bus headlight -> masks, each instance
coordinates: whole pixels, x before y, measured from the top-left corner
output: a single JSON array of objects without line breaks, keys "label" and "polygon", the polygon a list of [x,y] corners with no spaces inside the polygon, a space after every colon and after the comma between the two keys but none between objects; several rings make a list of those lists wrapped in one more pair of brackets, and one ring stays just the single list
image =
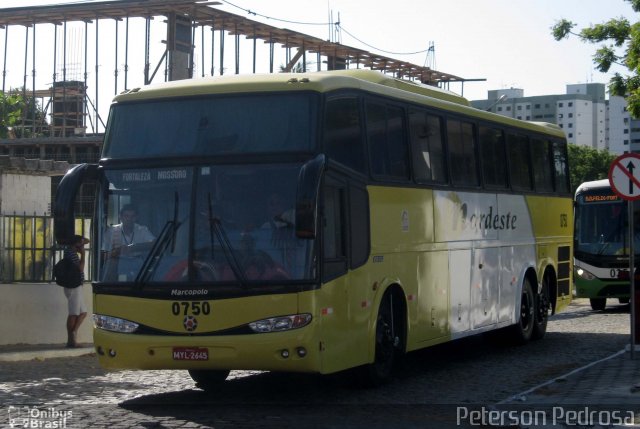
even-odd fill
[{"label": "bus headlight", "polygon": [[270,332],[278,332],[301,328],[309,324],[312,319],[311,314],[306,313],[304,314],[300,314],[276,317],[255,321],[248,324],[251,329],[255,332],[263,333]]},{"label": "bus headlight", "polygon": [[94,327],[100,329],[116,332],[123,333],[132,333],[138,329],[139,324],[127,320],[105,315],[94,314],[93,317],[94,323]]},{"label": "bus headlight", "polygon": [[582,268],[576,268],[575,272],[577,276],[578,276],[583,279],[588,280],[592,280],[596,278],[593,274],[587,271]]}]

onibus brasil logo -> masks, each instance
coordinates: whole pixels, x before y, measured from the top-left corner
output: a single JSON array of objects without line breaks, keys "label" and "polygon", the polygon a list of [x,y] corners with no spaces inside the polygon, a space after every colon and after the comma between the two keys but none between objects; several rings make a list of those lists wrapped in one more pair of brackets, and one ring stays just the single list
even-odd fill
[{"label": "onibus brasil logo", "polygon": [[59,410],[54,407],[41,408],[34,406],[15,406],[12,405],[8,407],[9,428],[66,428],[68,423],[72,417],[72,411],[68,410]]}]

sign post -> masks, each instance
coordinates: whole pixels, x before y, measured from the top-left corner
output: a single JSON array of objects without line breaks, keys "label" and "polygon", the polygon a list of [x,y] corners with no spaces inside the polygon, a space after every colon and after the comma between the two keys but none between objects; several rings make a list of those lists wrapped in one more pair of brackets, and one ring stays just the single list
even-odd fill
[{"label": "sign post", "polygon": [[618,156],[611,165],[609,171],[609,180],[612,190],[622,198],[627,201],[628,210],[629,240],[629,267],[630,289],[630,322],[631,334],[630,349],[631,359],[635,359],[635,351],[636,345],[640,344],[640,310],[636,307],[640,307],[640,299],[636,293],[635,276],[636,278],[635,263],[634,222],[634,201],[640,199],[640,155],[631,153]]}]

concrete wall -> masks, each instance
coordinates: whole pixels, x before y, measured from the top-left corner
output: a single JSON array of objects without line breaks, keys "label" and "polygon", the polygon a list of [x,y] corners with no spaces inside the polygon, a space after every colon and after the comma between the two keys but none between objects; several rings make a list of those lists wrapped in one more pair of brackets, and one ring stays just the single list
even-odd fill
[{"label": "concrete wall", "polygon": [[24,173],[5,173],[0,176],[1,180],[0,197],[2,213],[9,214],[15,212],[18,214],[26,213],[30,215],[34,214],[41,215],[49,214],[51,202],[51,179],[49,176],[37,175],[31,175]]},{"label": "concrete wall", "polygon": [[[45,283],[31,284],[15,283],[13,284],[0,284],[0,345],[21,344],[65,344],[67,339],[66,329],[67,307],[67,301],[62,288],[54,283]],[[93,343],[92,330],[93,326],[92,315],[92,300],[91,287],[89,283],[85,283],[83,290],[86,305],[88,310],[87,316],[80,329],[77,340],[81,343]]]}]

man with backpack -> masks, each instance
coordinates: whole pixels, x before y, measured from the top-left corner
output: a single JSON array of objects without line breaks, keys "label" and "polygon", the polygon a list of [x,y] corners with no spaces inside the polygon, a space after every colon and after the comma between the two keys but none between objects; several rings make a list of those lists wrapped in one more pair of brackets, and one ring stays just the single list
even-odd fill
[{"label": "man with backpack", "polygon": [[78,347],[77,338],[78,329],[83,321],[86,317],[86,306],[83,297],[83,291],[82,284],[84,280],[85,250],[84,246],[89,243],[89,240],[79,235],[74,235],[72,242],[65,246],[63,250],[64,254],[63,258],[68,258],[77,268],[81,274],[79,278],[80,284],[69,287],[64,287],[64,292],[68,302],[68,314],[66,326],[68,337],[66,346],[71,348]]}]

